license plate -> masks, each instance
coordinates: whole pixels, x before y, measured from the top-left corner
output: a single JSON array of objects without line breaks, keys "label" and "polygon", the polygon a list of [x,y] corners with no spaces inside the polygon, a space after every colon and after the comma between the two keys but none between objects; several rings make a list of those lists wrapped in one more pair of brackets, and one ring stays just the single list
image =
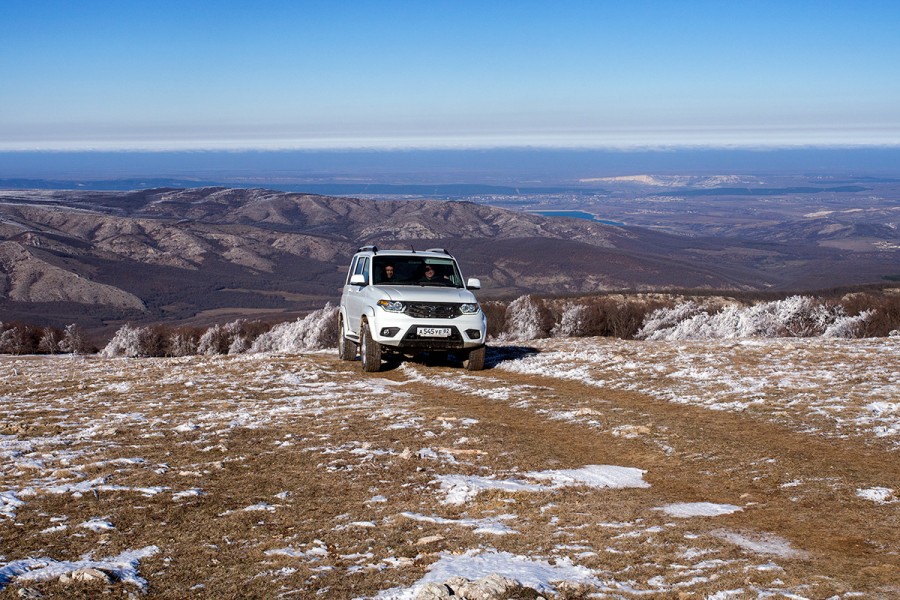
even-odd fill
[{"label": "license plate", "polygon": [[451,333],[451,329],[444,327],[417,327],[417,335],[421,337],[450,337]]}]

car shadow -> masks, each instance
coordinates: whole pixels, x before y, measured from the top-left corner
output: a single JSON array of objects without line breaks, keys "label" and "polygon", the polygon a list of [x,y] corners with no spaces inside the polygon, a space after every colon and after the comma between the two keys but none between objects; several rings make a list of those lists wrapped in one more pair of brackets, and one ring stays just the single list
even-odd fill
[{"label": "car shadow", "polygon": [[[453,353],[435,352],[424,352],[411,356],[390,355],[385,357],[380,370],[384,372],[397,370],[403,363],[411,363],[429,367],[441,367],[464,368],[464,357]],[[504,362],[518,360],[541,353],[538,348],[526,346],[511,346],[507,345],[494,347],[488,344],[485,359],[484,370],[492,369]]]},{"label": "car shadow", "polygon": [[507,345],[495,347],[488,345],[485,361],[485,369],[491,369],[504,362],[518,360],[531,356],[539,354],[540,350],[538,348],[527,346],[509,346]]},{"label": "car shadow", "polygon": [[[538,354],[540,350],[534,347],[522,346],[501,346],[495,347],[488,344],[486,352],[484,368],[486,370],[492,369],[504,362],[517,360]],[[462,356],[458,358],[451,353],[447,362],[452,366],[463,368],[464,365]]]}]

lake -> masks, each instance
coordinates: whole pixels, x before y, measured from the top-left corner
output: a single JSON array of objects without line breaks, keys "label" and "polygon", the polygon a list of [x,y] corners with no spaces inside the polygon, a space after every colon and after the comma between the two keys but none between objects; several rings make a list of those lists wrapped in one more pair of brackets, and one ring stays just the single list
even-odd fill
[{"label": "lake", "polygon": [[549,217],[564,217],[584,219],[615,226],[625,226],[625,223],[609,220],[600,219],[588,212],[575,210],[567,211],[550,210],[548,211],[527,211]]}]

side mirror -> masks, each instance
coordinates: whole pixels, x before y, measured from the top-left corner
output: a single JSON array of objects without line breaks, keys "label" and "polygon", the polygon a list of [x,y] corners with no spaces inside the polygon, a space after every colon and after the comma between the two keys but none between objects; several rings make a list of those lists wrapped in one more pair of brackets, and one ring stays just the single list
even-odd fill
[{"label": "side mirror", "polygon": [[467,289],[472,289],[476,290],[481,289],[481,284],[479,278],[469,278],[466,284]]},{"label": "side mirror", "polygon": [[362,274],[353,274],[350,279],[350,285],[359,286],[363,286],[367,285],[366,277]]}]

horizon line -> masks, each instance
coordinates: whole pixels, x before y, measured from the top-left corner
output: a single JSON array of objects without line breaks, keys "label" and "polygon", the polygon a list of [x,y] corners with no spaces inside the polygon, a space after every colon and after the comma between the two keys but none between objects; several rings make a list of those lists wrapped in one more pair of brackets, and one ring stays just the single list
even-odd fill
[{"label": "horizon line", "polygon": [[0,142],[0,154],[53,154],[148,153],[219,153],[344,152],[358,152],[461,151],[596,151],[619,152],[666,152],[690,150],[759,151],[800,150],[847,150],[900,149],[900,140],[888,142],[809,142],[783,143],[680,143],[636,144],[474,144],[465,145],[443,144],[337,145],[217,145],[162,145],[142,146],[98,145],[88,146],[6,147]]}]

